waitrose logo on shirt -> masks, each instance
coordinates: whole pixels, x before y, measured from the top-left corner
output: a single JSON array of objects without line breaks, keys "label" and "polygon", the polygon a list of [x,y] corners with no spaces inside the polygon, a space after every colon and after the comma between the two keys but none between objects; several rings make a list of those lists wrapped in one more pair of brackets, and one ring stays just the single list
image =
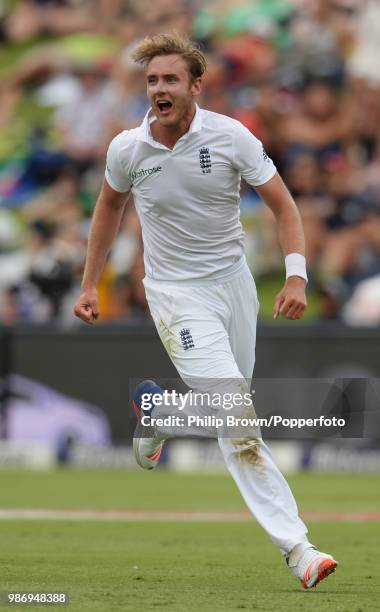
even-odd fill
[{"label": "waitrose logo on shirt", "polygon": [[129,174],[129,176],[132,181],[143,176],[146,176],[161,172],[162,168],[161,166],[157,166],[159,167],[155,167],[146,169],[141,169],[134,171],[133,172]]}]

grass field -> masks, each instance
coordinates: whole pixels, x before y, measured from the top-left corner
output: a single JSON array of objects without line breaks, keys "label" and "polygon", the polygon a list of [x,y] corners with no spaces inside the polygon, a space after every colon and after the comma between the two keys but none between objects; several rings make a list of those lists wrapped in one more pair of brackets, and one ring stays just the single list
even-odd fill
[{"label": "grass field", "polygon": [[[70,597],[69,611],[154,610],[185,611],[274,610],[368,612],[380,610],[379,563],[379,522],[308,521],[311,540],[321,548],[333,552],[340,564],[338,571],[312,591],[304,591],[290,574],[283,560],[260,527],[254,521],[132,521],[20,520],[0,520],[0,590],[67,591]],[[0,471],[0,509],[25,509],[29,508],[121,510],[187,510],[228,512],[245,510],[232,480],[223,475],[180,475],[158,470],[152,473],[129,471],[59,471],[43,473],[10,471]],[[302,513],[313,511],[380,511],[379,478],[375,475],[300,474],[289,479]],[[29,610],[41,608],[27,606]]]}]

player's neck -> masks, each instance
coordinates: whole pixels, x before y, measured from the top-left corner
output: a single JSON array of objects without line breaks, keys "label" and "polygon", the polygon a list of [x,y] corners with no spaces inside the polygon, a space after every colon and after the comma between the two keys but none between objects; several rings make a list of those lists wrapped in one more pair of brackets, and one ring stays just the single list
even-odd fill
[{"label": "player's neck", "polygon": [[153,121],[150,126],[152,137],[158,142],[171,149],[173,149],[178,140],[186,133],[187,133],[194,118],[196,111],[195,104],[185,116],[177,126],[164,126],[157,120]]}]

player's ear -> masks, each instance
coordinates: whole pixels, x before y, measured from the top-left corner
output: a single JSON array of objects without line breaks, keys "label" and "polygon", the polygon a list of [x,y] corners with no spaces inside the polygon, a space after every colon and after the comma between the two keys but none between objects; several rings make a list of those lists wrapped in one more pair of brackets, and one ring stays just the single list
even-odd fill
[{"label": "player's ear", "polygon": [[201,91],[202,85],[202,81],[201,77],[197,77],[199,78],[192,78],[190,85],[190,89],[192,94],[195,96],[199,95]]}]

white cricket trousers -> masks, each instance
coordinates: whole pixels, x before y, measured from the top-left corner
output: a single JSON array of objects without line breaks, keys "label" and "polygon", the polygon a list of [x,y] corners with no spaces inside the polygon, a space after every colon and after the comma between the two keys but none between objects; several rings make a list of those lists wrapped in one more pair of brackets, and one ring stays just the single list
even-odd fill
[{"label": "white cricket trousers", "polygon": [[[247,381],[251,380],[255,359],[256,325],[259,306],[255,283],[245,261],[233,278],[193,285],[167,283],[145,279],[144,283],[150,310],[160,337],[182,380],[191,387],[195,378],[204,380],[204,392],[209,382],[220,379],[221,387],[232,380],[236,382],[236,389],[247,389]],[[226,464],[251,512],[283,554],[289,553],[296,544],[307,541],[307,528],[299,517],[296,502],[286,481],[274,462],[270,450],[259,435],[254,439],[256,460],[249,461],[250,455],[239,452],[235,439],[218,434],[218,442]],[[155,406],[154,417],[164,417],[177,412],[177,407]],[[181,414],[194,414],[195,406],[185,406]],[[215,436],[215,428],[211,434],[205,426],[205,436]],[[248,439],[248,450],[253,441]],[[164,428],[158,432],[165,434]],[[188,435],[185,428],[183,435]]]}]

